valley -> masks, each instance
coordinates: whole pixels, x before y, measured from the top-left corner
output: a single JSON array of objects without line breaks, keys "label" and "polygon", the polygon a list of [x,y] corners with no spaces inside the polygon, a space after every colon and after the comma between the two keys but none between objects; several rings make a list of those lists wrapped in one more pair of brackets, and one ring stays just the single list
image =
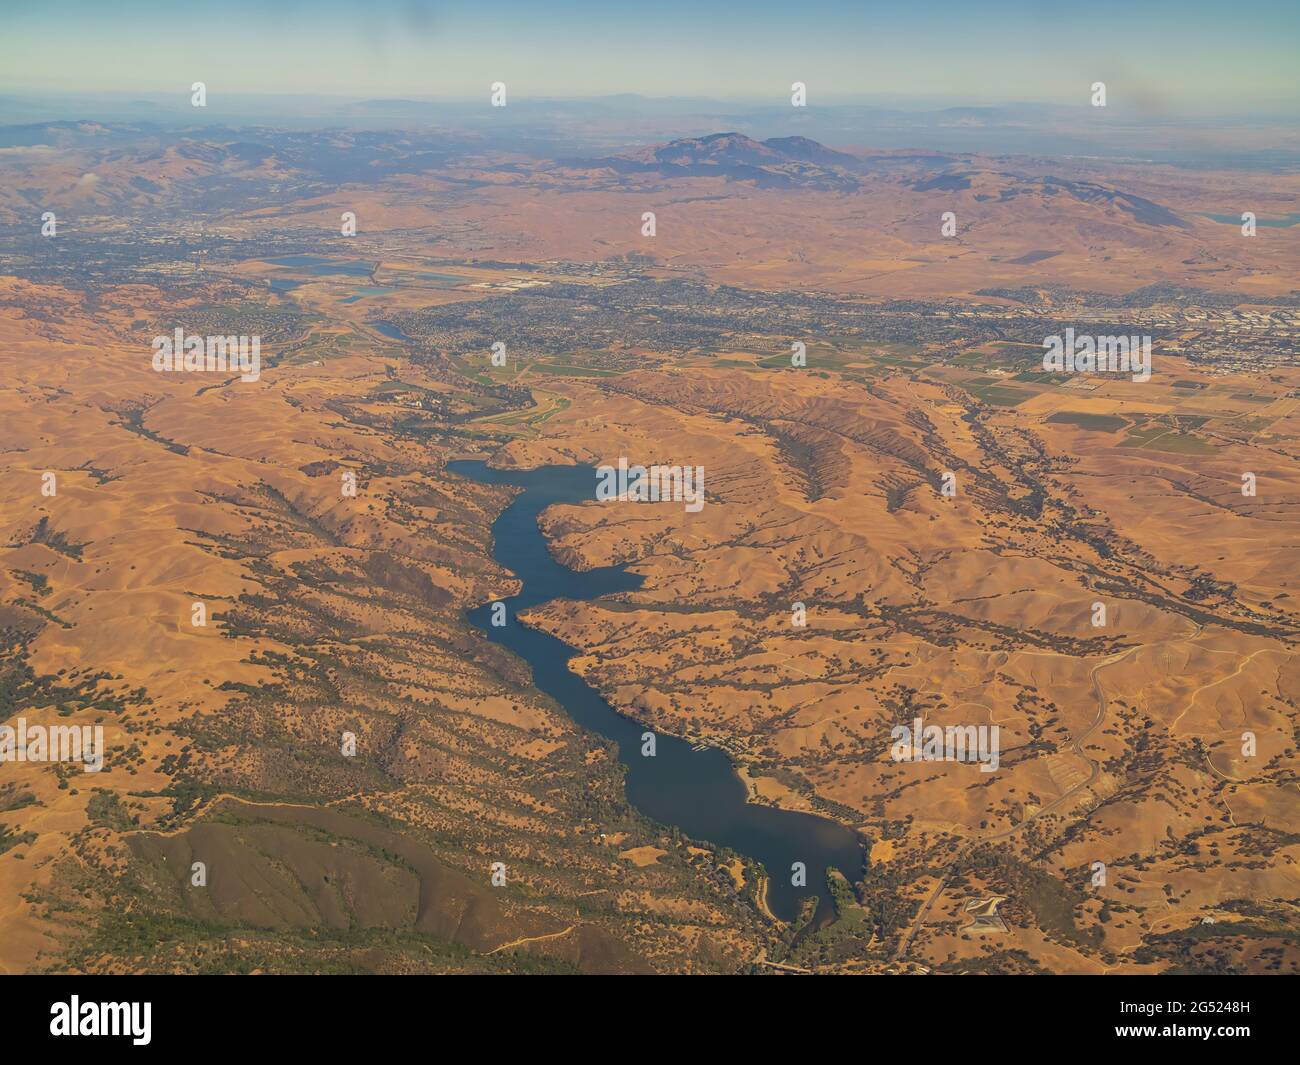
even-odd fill
[{"label": "valley", "polygon": [[[1207,214],[1288,218],[1300,191],[1295,175],[914,151],[828,148],[809,139],[710,134],[599,155],[553,159],[426,135],[207,130],[203,135],[75,125],[43,133],[60,151],[13,151],[0,160],[0,419],[0,682],[5,720],[102,726],[109,751],[102,773],[63,763],[6,763],[0,776],[0,972],[1299,972],[1300,824],[1296,737],[1300,621],[1290,547],[1300,530],[1300,309],[1293,233],[1276,225],[1251,238]],[[153,372],[150,342],[175,331],[260,337],[260,374]],[[1044,340],[1067,334],[1149,338],[1151,377],[1045,371]],[[999,766],[891,757],[890,730],[911,723],[999,730]],[[621,463],[705,470],[702,506],[599,497],[594,467]],[[33,191],[61,220],[54,240],[30,226]],[[663,762],[641,765],[647,733]]]}]

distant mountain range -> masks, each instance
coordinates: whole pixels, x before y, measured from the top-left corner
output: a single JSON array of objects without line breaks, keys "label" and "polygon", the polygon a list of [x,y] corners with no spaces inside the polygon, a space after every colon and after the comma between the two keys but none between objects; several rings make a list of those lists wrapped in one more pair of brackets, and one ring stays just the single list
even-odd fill
[{"label": "distant mountain range", "polygon": [[657,147],[649,147],[586,162],[580,165],[596,168],[609,168],[620,174],[654,173],[664,177],[716,176],[753,182],[760,187],[805,187],[848,192],[860,187],[855,175],[862,163],[857,157],[830,149],[805,137],[785,137],[758,141],[739,133],[726,132],[695,138],[678,139]]},{"label": "distant mountain range", "polygon": [[683,139],[598,159],[573,162],[573,166],[611,170],[620,175],[652,174],[662,177],[718,177],[766,188],[803,188],[850,193],[869,187],[888,174],[916,193],[938,192],[964,194],[976,203],[1005,202],[1026,198],[1039,202],[1072,201],[1114,211],[1146,226],[1190,228],[1190,223],[1168,207],[1108,186],[1047,176],[1026,176],[972,165],[973,157],[940,153],[888,152],[857,155],[832,149],[806,137],[794,136],[756,140],[734,131]]},{"label": "distant mountain range", "polygon": [[429,130],[414,132],[367,130],[292,131],[218,126],[171,130],[147,123],[56,122],[0,128],[0,148],[9,149],[11,192],[0,191],[0,221],[25,215],[34,205],[109,208],[115,203],[159,207],[170,202],[238,203],[276,187],[305,191],[373,182],[399,174],[455,174],[454,181],[479,181],[484,174],[507,171],[519,182],[558,168],[567,183],[617,189],[679,179],[714,178],[762,189],[805,190],[851,196],[887,193],[902,212],[921,197],[934,197],[941,211],[1003,204],[1016,211],[1063,214],[1083,224],[1138,225],[1166,229],[1192,229],[1194,224],[1167,206],[1108,185],[1050,175],[1041,160],[1016,173],[1019,164],[983,155],[910,150],[837,151],[803,135],[758,140],[734,131],[682,138],[602,157],[553,160],[535,155],[496,164],[493,149],[477,137]]}]

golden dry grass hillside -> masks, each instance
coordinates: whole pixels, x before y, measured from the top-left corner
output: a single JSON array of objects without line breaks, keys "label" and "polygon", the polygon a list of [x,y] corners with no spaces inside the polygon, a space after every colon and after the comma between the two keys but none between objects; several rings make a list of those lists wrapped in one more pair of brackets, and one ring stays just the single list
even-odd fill
[{"label": "golden dry grass hillside", "polygon": [[[732,133],[592,158],[547,159],[422,134],[213,132],[203,139],[92,129],[51,132],[60,147],[0,157],[0,223],[20,227],[36,188],[61,215],[59,237],[0,234],[0,725],[103,729],[104,769],[40,759],[0,762],[0,972],[1300,972],[1297,537],[1300,532],[1300,310],[1292,229],[1277,223],[1248,240],[1230,220],[1241,199],[1284,221],[1298,193],[1294,175],[1045,159],[763,146]],[[468,457],[500,470],[629,463],[702,469],[703,506],[592,498],[546,507],[537,521],[552,556],[577,571],[625,565],[641,587],[597,598],[540,600],[517,620],[576,649],[570,667],[639,727],[727,755],[752,806],[817,814],[862,849],[861,868],[811,870],[810,896],[791,920],[773,914],[773,868],[637,810],[614,742],[584,728],[466,613],[519,592],[520,580],[496,562],[493,525],[515,494],[447,469]],[[1149,340],[1151,376],[1044,369],[1046,339],[1067,333]],[[183,334],[259,337],[260,371],[154,372],[152,342]],[[899,758],[893,730],[914,723],[999,736],[995,760]]]}]

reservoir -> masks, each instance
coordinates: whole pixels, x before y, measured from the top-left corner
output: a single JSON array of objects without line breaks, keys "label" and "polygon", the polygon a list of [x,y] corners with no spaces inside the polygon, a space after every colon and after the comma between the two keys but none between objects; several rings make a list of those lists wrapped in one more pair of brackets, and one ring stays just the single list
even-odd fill
[{"label": "reservoir", "polygon": [[303,272],[318,276],[341,275],[355,277],[369,277],[378,264],[373,262],[336,260],[325,257],[312,255],[289,255],[263,260],[275,266],[295,268]]},{"label": "reservoir", "polygon": [[376,331],[387,337],[395,340],[408,341],[413,339],[403,332],[398,326],[390,322],[382,321],[372,323]]},{"label": "reservoir", "polygon": [[[447,467],[448,472],[477,482],[516,486],[524,489],[493,523],[493,557],[522,581],[521,594],[505,600],[507,623],[499,628],[490,625],[491,603],[468,612],[468,618],[488,636],[529,663],[536,687],[557,701],[580,726],[614,741],[625,766],[627,798],[641,813],[692,838],[720,845],[761,862],[768,874],[767,903],[775,916],[793,921],[804,898],[818,897],[817,925],[833,917],[825,873],[834,866],[852,882],[862,879],[863,853],[856,833],[843,825],[815,815],[752,804],[728,757],[715,747],[694,751],[690,742],[656,732],[656,756],[642,756],[642,735],[650,729],[617,712],[597,691],[567,667],[576,650],[556,638],[522,625],[516,614],[553,599],[581,601],[638,588],[644,579],[617,565],[578,573],[553,559],[537,523],[538,515],[551,504],[577,504],[594,500],[596,473],[588,467],[550,466],[527,471],[491,469],[482,461],[453,461]],[[805,863],[807,887],[792,885],[792,864]]]}]

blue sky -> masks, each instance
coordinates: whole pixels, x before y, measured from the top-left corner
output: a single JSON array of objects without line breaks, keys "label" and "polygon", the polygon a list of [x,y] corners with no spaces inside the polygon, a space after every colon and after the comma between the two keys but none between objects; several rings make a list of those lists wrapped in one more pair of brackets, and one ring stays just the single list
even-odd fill
[{"label": "blue sky", "polygon": [[45,0],[1,14],[0,87],[3,91],[185,92],[194,80],[204,80],[210,92],[428,98],[481,98],[492,81],[506,81],[513,98],[634,94],[756,100],[787,98],[792,80],[807,82],[810,104],[847,100],[994,103],[1017,101],[1085,104],[1090,83],[1105,80],[1111,96],[1152,112],[1191,115],[1295,106],[1300,97],[1295,71],[1300,50],[1300,2],[1245,0],[1236,3],[1019,0],[899,3],[752,0],[747,3],[668,2],[646,3],[485,0],[452,4],[423,0],[272,0],[195,3],[155,0]]}]

